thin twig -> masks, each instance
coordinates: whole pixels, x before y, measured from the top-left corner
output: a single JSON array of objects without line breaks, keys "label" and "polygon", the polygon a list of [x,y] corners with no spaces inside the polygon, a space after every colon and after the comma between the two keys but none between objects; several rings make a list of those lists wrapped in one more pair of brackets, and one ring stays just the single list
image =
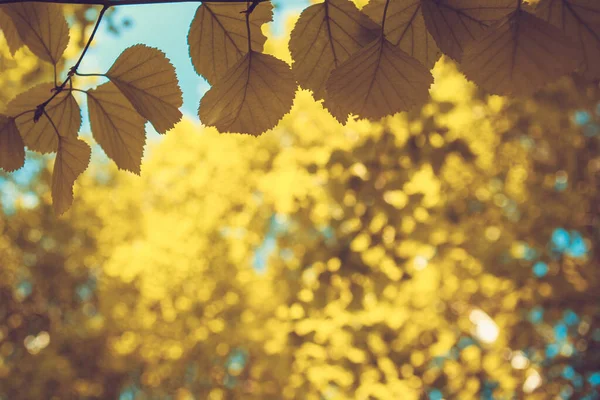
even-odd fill
[{"label": "thin twig", "polygon": [[60,134],[58,130],[58,129],[53,121],[44,109],[43,111],[43,115],[46,116],[52,126],[53,127],[58,139],[60,140]]},{"label": "thin twig", "polygon": [[59,87],[56,83],[53,90],[53,94],[44,102],[38,105],[34,111],[34,122],[37,122],[42,114],[46,115],[56,130],[56,127],[48,115],[45,110],[46,106],[60,93],[63,91],[68,83],[72,89],[72,77],[76,72],[85,55],[91,44],[105,12],[109,7],[105,5],[100,12],[98,18],[91,34],[78,60],[74,66],[70,68],[67,78],[62,83]]},{"label": "thin twig", "polygon": [[[250,53],[252,52],[251,39],[251,32],[249,18],[250,20],[250,15],[254,8],[250,8],[253,7],[249,5],[251,3],[247,2],[247,7],[248,7],[246,11],[242,12],[245,13],[245,19],[247,31],[248,52]],[[253,1],[252,5],[255,7],[255,3]]]},{"label": "thin twig", "polygon": [[110,6],[104,5],[99,14],[98,18],[90,36],[87,43],[80,56],[76,63],[71,69],[70,75],[76,72],[78,68],[90,46],[93,40],[102,19],[105,12],[106,12]]},{"label": "thin twig", "polygon": [[75,70],[75,74],[78,76],[87,77],[106,77],[106,74],[96,73],[80,73],[76,71]]}]

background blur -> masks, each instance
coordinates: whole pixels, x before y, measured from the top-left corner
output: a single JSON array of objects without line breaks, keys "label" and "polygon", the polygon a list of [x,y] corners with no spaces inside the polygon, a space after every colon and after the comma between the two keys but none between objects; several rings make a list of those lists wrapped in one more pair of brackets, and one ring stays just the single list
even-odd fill
[{"label": "background blur", "polygon": [[[48,160],[31,153],[24,169],[0,176],[0,399],[167,399],[180,400],[203,399],[600,399],[600,92],[598,87],[568,76],[531,98],[511,99],[486,95],[464,79],[453,63],[442,59],[437,66],[429,105],[376,123],[355,120],[341,127],[307,92],[299,91],[292,113],[275,129],[259,138],[221,134],[201,126],[195,116],[198,100],[207,86],[195,74],[187,57],[186,32],[196,6],[186,4],[151,12],[153,6],[122,8],[110,16],[81,72],[103,72],[123,49],[139,40],[162,49],[174,60],[185,95],[185,119],[163,138],[151,135],[140,177],[117,170],[96,145],[91,168],[77,181],[74,207],[58,220],[50,208]],[[47,78],[50,69],[22,48],[13,59],[0,35],[0,111],[13,95]],[[287,9],[280,3],[266,51],[288,60],[289,21],[306,2],[290,2]],[[67,7],[72,25],[69,55],[76,58],[98,11],[80,7]],[[168,26],[151,30],[158,14]]]}]

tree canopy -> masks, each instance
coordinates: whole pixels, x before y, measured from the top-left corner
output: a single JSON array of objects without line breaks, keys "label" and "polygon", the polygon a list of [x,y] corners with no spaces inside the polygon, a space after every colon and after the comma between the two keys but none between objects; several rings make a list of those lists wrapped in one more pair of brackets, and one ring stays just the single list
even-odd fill
[{"label": "tree canopy", "polygon": [[[316,89],[297,91],[290,111],[267,136],[223,135],[217,130],[182,118],[159,143],[145,143],[144,122],[163,128],[174,108],[161,104],[161,115],[133,103],[149,94],[130,85],[124,64],[149,60],[158,53],[142,45],[127,50],[109,71],[110,79],[80,96],[66,85],[45,107],[38,122],[3,114],[0,159],[13,162],[12,142],[40,137],[54,124],[66,133],[79,126],[78,107],[87,98],[92,132],[50,136],[36,145],[60,150],[55,158],[28,151],[34,163],[0,177],[0,399],[365,399],[596,399],[600,394],[600,284],[598,275],[600,232],[600,92],[583,67],[528,96],[495,96],[463,75],[464,66],[446,56],[430,65],[433,82],[427,97],[410,111],[372,121],[350,117],[341,125],[327,100],[315,103]],[[44,83],[56,68],[31,47],[12,52],[6,30],[0,38],[0,108],[36,107],[46,101],[40,86],[54,95],[57,85]],[[70,42],[56,67],[59,72],[79,57],[95,24],[85,18],[85,9],[69,5],[61,9],[74,24],[69,27]],[[254,62],[269,66],[275,57],[288,62],[297,37],[293,30],[289,39],[266,37],[261,45],[265,54],[245,55],[233,70],[249,74]],[[111,161],[107,162],[95,150],[86,173],[80,177],[73,209],[61,218],[54,215],[57,204],[71,204],[65,181],[75,180],[92,134]],[[556,1],[539,4],[554,17],[558,11],[587,9],[586,18],[592,18],[595,3]],[[320,4],[301,15],[294,28],[324,12]],[[140,173],[141,151],[125,151],[139,145],[148,155],[140,178],[119,169]],[[376,1],[360,11],[368,17],[385,3]],[[386,39],[394,45],[396,31],[386,23]],[[112,123],[127,109],[126,128]],[[358,49],[366,58],[373,50],[369,41]],[[155,71],[171,80],[169,67]],[[168,65],[163,56],[155,56],[157,65]],[[305,76],[317,80],[330,80],[316,73]],[[250,15],[259,18],[259,4]],[[53,41],[47,56],[60,44]]]},{"label": "tree canopy", "polygon": [[[452,61],[440,61],[432,72],[436,78],[425,106],[375,122],[351,119],[343,126],[306,91],[299,91],[291,111],[271,133],[258,140],[248,136],[224,135],[184,119],[159,144],[151,145],[141,178],[120,172],[113,165],[98,160],[81,179],[79,198],[68,215],[58,220],[51,212],[50,197],[54,179],[43,158],[39,175],[24,182],[18,173],[3,175],[3,190],[16,192],[10,202],[3,197],[0,225],[0,398],[259,399],[344,399],[597,398],[599,379],[598,195],[599,88],[569,76],[531,96],[518,99],[489,95],[466,80]],[[284,56],[280,42],[267,40],[265,50]],[[112,83],[91,93],[99,98],[117,90]],[[16,53],[26,66],[38,62],[31,54]],[[23,77],[12,81],[17,94]]]}]

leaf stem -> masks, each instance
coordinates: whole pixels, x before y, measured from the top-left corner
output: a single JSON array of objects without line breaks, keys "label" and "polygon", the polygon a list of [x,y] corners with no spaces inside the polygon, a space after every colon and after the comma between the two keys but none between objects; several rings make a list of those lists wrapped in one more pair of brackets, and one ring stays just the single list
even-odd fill
[{"label": "leaf stem", "polygon": [[249,21],[250,15],[254,10],[261,2],[261,0],[246,0],[246,2],[247,10],[240,12],[245,14],[246,16],[247,39],[248,41],[248,53],[252,52],[251,43],[251,36],[250,23]]},{"label": "leaf stem", "polygon": [[79,76],[88,77],[106,77],[106,74],[98,73],[80,73],[76,71],[75,74],[75,75]]},{"label": "leaf stem", "polygon": [[382,18],[381,26],[382,38],[383,36],[385,31],[384,31],[387,14],[389,4],[390,0],[387,0],[385,5]]},{"label": "leaf stem", "polygon": [[247,1],[247,5],[248,9],[245,11],[245,16],[247,32],[248,50],[249,53],[253,52],[252,51],[251,42],[251,34],[249,18],[252,11],[251,6],[249,1]]},{"label": "leaf stem", "polygon": [[20,117],[26,114],[31,113],[35,113],[36,109],[31,109],[22,112],[16,115],[11,117],[11,118],[15,120]]},{"label": "leaf stem", "polygon": [[[328,37],[334,37],[332,36],[331,27],[331,19],[329,15],[329,0],[324,0],[324,7],[325,17],[327,32]],[[334,60],[334,64],[336,67],[339,65],[333,39],[328,42],[330,43],[330,47]]]}]

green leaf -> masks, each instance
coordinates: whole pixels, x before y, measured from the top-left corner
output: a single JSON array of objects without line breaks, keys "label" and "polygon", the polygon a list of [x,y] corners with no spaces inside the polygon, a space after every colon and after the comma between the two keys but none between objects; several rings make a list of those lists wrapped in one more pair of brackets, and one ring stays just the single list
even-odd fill
[{"label": "green leaf", "polygon": [[465,47],[474,40],[479,38],[485,31],[491,25],[516,9],[518,1],[512,0],[422,0],[423,7],[422,11],[427,28],[434,38],[441,50],[447,55],[456,60],[460,61]]},{"label": "green leaf", "polygon": [[583,61],[580,67],[580,72],[589,79],[600,79],[600,2],[597,0],[544,0],[539,4],[536,14],[541,18],[560,28],[565,34],[579,45],[582,51]]},{"label": "green leaf", "polygon": [[291,34],[289,47],[293,60],[292,69],[301,87],[312,90],[316,100],[326,98],[326,82],[332,70],[338,66],[354,53],[375,39],[380,28],[357,9],[353,3],[347,0],[329,0],[322,3],[310,6],[303,11]]},{"label": "green leaf", "polygon": [[84,172],[89,164],[91,154],[91,150],[88,144],[78,138],[63,137],[59,140],[58,151],[55,160],[52,181],[52,191],[53,207],[57,215],[60,215],[69,209],[73,201],[73,186],[75,181],[80,174]]},{"label": "green leaf", "polygon": [[[422,13],[422,4],[421,0],[397,0],[389,2],[385,20],[384,34],[388,40],[419,61],[428,68],[432,68],[440,57],[441,53],[433,38],[426,28]],[[374,22],[381,23],[387,0],[372,0],[363,8],[362,12],[369,16]]]},{"label": "green leaf", "polygon": [[0,27],[7,43],[10,52],[13,56],[24,44],[21,39],[10,17],[3,11],[0,5]]},{"label": "green leaf", "polygon": [[164,133],[172,128],[183,117],[179,109],[183,103],[182,94],[174,68],[163,52],[157,49],[140,44],[127,49],[119,56],[106,75],[125,96],[140,115],[150,121],[156,130],[160,133]]},{"label": "green leaf", "polygon": [[228,71],[226,75],[220,80],[205,94],[200,103],[199,114],[201,120],[205,125],[214,126],[221,132],[245,133],[257,136],[269,129],[273,128],[284,115],[291,109],[297,85],[289,66],[284,62],[272,56],[255,52],[250,52]]},{"label": "green leaf", "polygon": [[21,40],[26,44],[33,53],[41,59],[56,65],[62,56],[69,42],[69,28],[60,5],[47,3],[36,3],[29,2],[25,3],[15,3],[2,6],[2,9],[12,20]]},{"label": "green leaf", "polygon": [[327,88],[331,102],[331,108],[335,113],[344,114],[352,113],[360,117],[374,120],[403,111],[407,111],[416,105],[424,103],[428,98],[428,90],[433,81],[430,71],[419,62],[382,37],[353,55],[348,60],[333,71],[327,83]]},{"label": "green leaf", "polygon": [[0,114],[0,167],[9,173],[20,168],[24,165],[25,157],[24,144],[17,127],[14,119]]},{"label": "green leaf", "polygon": [[108,157],[112,159],[120,169],[124,169],[140,175],[141,161],[146,138],[145,133],[145,126],[146,120],[137,113],[131,104],[111,81],[87,92],[91,130],[94,138],[106,153]]},{"label": "green leaf", "polygon": [[519,10],[511,14],[488,30],[481,38],[467,47],[463,56],[462,69],[466,76],[487,91],[494,94],[524,96],[529,95],[563,75],[572,71],[580,64],[581,56],[576,44],[572,42],[557,28],[527,12]]},{"label": "green leaf", "polygon": [[[57,95],[46,107],[46,112],[54,124],[53,126],[46,116],[42,115],[38,121],[34,122],[34,112],[28,112],[16,118],[17,126],[25,144],[29,149],[43,153],[56,152],[58,147],[58,139],[54,127],[55,125],[61,137],[76,137],[81,125],[81,112],[78,104],[70,91],[65,90]],[[29,111],[35,110],[37,106],[51,97],[54,85],[50,83],[42,83],[18,95],[7,106],[7,114],[14,116]]]},{"label": "green leaf", "polygon": [[[248,6],[245,2],[233,3],[213,3],[205,2],[199,7],[191,24],[188,36],[189,51],[192,62],[197,72],[204,77],[212,84],[218,79],[225,75],[230,68],[248,52],[248,43],[245,11]],[[273,6],[269,3],[261,3],[254,9],[249,18],[252,49],[258,52],[262,51],[266,38],[260,29],[263,24],[272,20],[272,12]]]}]

